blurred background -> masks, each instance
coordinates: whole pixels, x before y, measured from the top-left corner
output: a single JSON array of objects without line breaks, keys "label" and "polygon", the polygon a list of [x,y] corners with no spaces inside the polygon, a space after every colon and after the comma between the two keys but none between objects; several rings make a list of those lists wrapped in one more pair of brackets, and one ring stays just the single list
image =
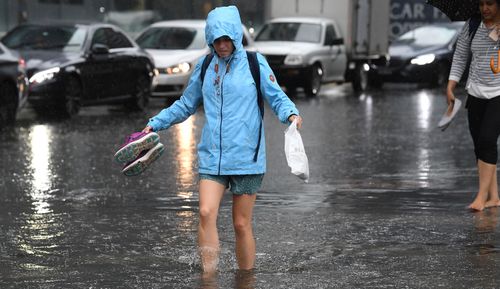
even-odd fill
[{"label": "blurred background", "polygon": [[[239,8],[244,24],[250,28],[258,29],[266,19],[271,17],[274,1],[270,0],[239,1],[229,0],[194,0],[186,1],[164,0],[33,0],[5,0],[0,2],[0,35],[17,25],[26,22],[60,19],[72,19],[102,21],[113,23],[119,26],[133,37],[151,23],[162,20],[181,19],[204,19],[209,11],[214,7],[224,5],[237,4]],[[401,34],[413,28],[429,23],[450,21],[442,13],[430,6],[425,4],[425,0],[391,0],[389,37],[392,39]],[[280,9],[289,9],[298,11],[311,10],[324,10],[330,1],[320,0],[311,0],[307,7],[298,7],[303,1],[289,0],[290,4],[285,7],[281,6]]]}]

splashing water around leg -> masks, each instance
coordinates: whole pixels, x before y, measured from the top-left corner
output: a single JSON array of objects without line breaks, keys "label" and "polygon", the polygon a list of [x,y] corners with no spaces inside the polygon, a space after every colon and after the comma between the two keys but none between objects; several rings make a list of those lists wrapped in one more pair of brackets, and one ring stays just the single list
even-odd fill
[{"label": "splashing water around leg", "polygon": [[215,247],[203,246],[198,249],[201,261],[202,268],[203,272],[215,272],[217,269],[219,261],[219,257],[220,247]]}]

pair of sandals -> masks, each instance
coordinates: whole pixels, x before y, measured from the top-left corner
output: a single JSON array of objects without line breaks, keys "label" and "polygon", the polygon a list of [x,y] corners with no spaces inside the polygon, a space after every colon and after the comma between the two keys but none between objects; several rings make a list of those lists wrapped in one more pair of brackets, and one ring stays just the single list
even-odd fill
[{"label": "pair of sandals", "polygon": [[125,141],[114,155],[115,162],[123,164],[122,173],[128,176],[133,176],[141,174],[145,170],[164,153],[164,145],[160,143],[160,136],[155,132],[143,133],[145,132],[135,132],[128,136]]}]

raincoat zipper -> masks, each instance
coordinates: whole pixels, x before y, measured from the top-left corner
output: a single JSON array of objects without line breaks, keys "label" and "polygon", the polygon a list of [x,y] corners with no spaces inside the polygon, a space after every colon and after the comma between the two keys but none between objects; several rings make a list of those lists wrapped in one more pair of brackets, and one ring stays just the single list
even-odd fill
[{"label": "raincoat zipper", "polygon": [[222,152],[222,131],[223,111],[223,102],[224,104],[223,97],[223,87],[224,79],[227,74],[229,70],[230,64],[233,57],[233,55],[231,55],[225,66],[224,74],[223,74],[219,84],[220,86],[220,93],[221,101],[220,116],[221,120],[220,121],[220,135],[219,133],[220,139],[220,146],[219,151],[220,149],[219,157],[218,174],[219,176],[221,172]]},{"label": "raincoat zipper", "polygon": [[224,72],[224,76],[221,78],[220,87],[221,106],[220,111],[220,130],[219,135],[220,139],[219,150],[219,160],[218,171],[218,175],[220,175],[221,169],[222,150],[222,130],[223,112],[223,102],[224,104],[223,97],[223,81],[225,74]]}]

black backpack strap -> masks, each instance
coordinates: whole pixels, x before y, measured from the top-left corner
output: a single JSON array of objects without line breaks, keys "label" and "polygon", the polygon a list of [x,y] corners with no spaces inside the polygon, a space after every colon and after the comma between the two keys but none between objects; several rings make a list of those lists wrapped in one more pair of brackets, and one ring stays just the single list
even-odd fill
[{"label": "black backpack strap", "polygon": [[474,16],[470,18],[468,23],[469,27],[468,26],[469,40],[469,54],[468,59],[467,66],[469,66],[471,61],[472,57],[471,47],[473,39],[480,25],[481,21],[481,17],[479,16]]},{"label": "black backpack strap", "polygon": [[481,18],[479,17],[473,16],[475,17],[471,17],[469,21],[469,36],[470,42],[471,44],[472,40],[474,37],[481,22]]},{"label": "black backpack strap", "polygon": [[260,146],[262,130],[264,114],[264,105],[262,93],[260,87],[260,69],[258,60],[256,52],[246,51],[248,61],[252,76],[256,84],[257,92],[257,99],[261,116],[261,121],[259,129],[258,142],[256,150],[254,157],[254,162],[256,162],[258,158],[258,154],[260,149]]},{"label": "black backpack strap", "polygon": [[251,71],[252,76],[256,84],[258,100],[259,107],[261,114],[262,119],[264,116],[264,106],[263,99],[260,87],[260,68],[259,63],[257,57],[257,53],[255,52],[246,51],[250,69]]},{"label": "black backpack strap", "polygon": [[207,55],[206,56],[203,61],[200,74],[201,84],[202,87],[203,85],[204,79],[206,72],[207,69],[210,64],[211,60],[213,59],[214,55],[213,53]]}]

